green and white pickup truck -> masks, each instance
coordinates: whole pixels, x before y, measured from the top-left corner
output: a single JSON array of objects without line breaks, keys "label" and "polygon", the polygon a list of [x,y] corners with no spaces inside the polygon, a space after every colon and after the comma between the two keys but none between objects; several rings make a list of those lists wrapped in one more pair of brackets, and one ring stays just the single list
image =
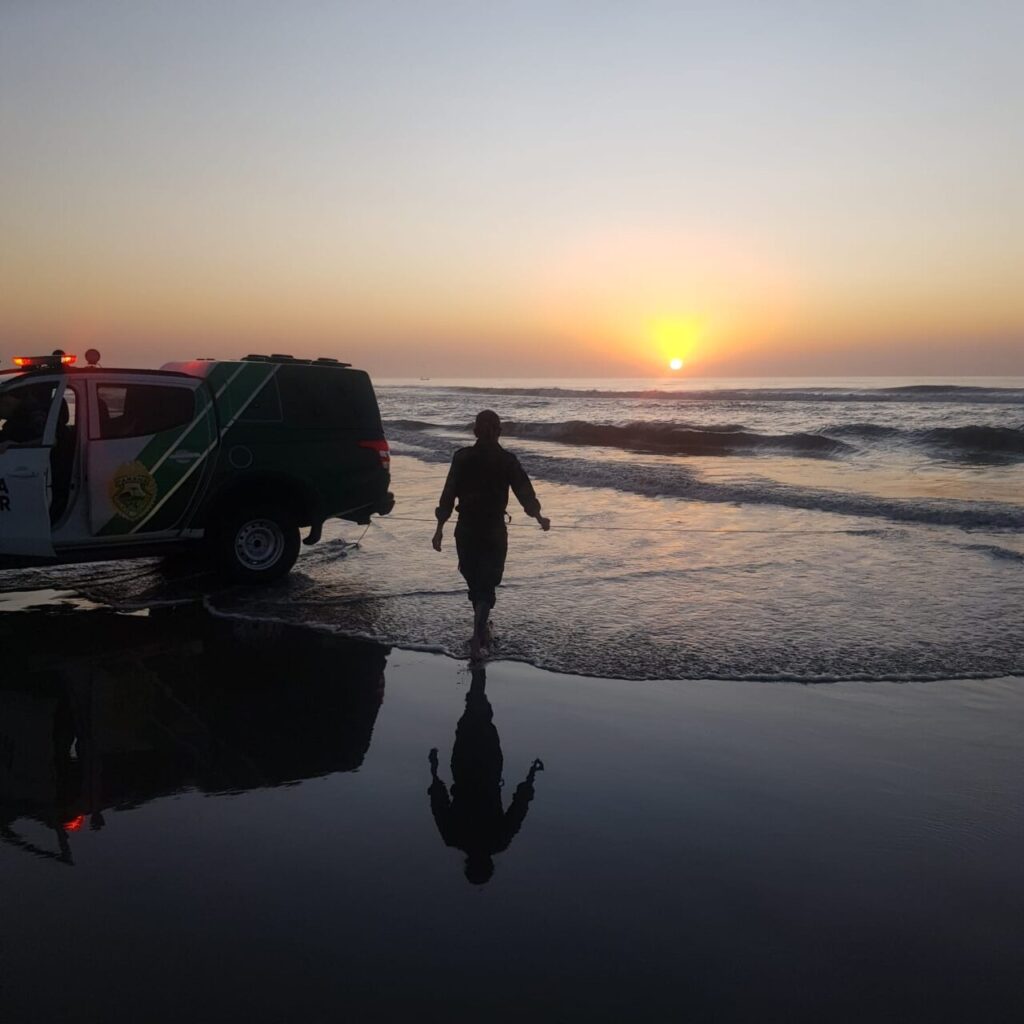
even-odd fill
[{"label": "green and white pickup truck", "polygon": [[299,528],[310,527],[305,544],[317,542],[325,519],[340,518],[362,523],[391,511],[390,455],[369,375],[332,359],[301,360],[286,356],[249,356],[237,361],[200,360],[167,364],[158,370],[104,369],[95,350],[87,352],[88,366],[77,368],[71,355],[16,358],[16,370],[0,372],[0,568],[152,556],[192,547],[203,549],[236,579],[250,583],[277,580],[289,572],[299,552]]}]

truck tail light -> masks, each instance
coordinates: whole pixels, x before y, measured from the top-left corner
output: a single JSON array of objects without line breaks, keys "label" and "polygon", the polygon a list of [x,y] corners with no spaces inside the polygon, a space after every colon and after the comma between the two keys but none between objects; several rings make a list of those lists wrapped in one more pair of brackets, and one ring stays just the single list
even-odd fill
[{"label": "truck tail light", "polygon": [[383,439],[379,440],[363,440],[358,442],[358,446],[376,451],[379,457],[381,467],[385,469],[390,469],[390,452],[388,442]]}]

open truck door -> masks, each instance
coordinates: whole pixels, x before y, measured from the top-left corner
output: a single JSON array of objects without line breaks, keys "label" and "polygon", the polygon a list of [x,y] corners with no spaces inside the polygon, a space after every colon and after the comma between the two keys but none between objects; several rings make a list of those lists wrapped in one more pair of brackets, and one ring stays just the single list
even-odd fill
[{"label": "open truck door", "polygon": [[39,413],[40,437],[16,443],[0,453],[0,556],[56,557],[52,543],[50,511],[53,491],[51,461],[65,384],[62,379],[53,378],[21,382],[4,390],[3,394],[17,397],[20,401],[33,406]]},{"label": "open truck door", "polygon": [[54,557],[49,513],[50,489],[50,449],[40,446],[10,448],[0,456],[0,555]]}]

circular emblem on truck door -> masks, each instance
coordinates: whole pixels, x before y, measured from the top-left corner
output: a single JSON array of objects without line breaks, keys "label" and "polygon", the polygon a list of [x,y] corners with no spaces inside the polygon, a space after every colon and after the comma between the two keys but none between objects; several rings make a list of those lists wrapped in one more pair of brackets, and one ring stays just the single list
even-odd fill
[{"label": "circular emblem on truck door", "polygon": [[239,470],[243,470],[249,468],[252,464],[254,460],[253,453],[249,448],[242,445],[235,445],[228,451],[228,459],[232,467]]},{"label": "circular emblem on truck door", "polygon": [[110,483],[109,494],[112,503],[119,515],[126,519],[134,521],[139,519],[152,509],[157,495],[157,483],[149,471],[139,460],[119,466]]}]

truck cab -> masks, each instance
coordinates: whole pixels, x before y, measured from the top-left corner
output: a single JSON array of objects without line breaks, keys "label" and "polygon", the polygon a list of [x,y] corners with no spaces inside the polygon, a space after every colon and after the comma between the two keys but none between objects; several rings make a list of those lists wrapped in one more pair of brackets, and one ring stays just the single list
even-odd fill
[{"label": "truck cab", "polygon": [[66,354],[16,359],[16,370],[0,374],[0,568],[150,556],[185,548],[201,549],[237,581],[268,582],[287,574],[298,556],[300,528],[309,527],[306,543],[316,543],[327,518],[344,518],[360,524],[391,510],[389,454],[372,385],[366,374],[334,360],[301,360],[282,355],[171,363],[159,369],[110,369],[100,366],[97,352],[82,369]]}]

